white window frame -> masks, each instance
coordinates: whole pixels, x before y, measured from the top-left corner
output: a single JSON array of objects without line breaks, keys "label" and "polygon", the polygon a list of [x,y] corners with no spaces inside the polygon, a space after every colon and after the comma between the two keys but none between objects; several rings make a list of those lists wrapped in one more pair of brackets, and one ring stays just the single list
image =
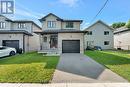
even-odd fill
[{"label": "white window frame", "polygon": [[109,35],[109,31],[104,31],[104,35]]},{"label": "white window frame", "polygon": [[56,28],[56,21],[47,21],[47,27],[50,28]]},{"label": "white window frame", "polygon": [[87,34],[88,35],[92,35],[94,33],[92,31],[88,31]]},{"label": "white window frame", "polygon": [[[110,41],[104,41],[104,44],[105,46],[110,45]],[[108,42],[108,44],[105,44],[105,42]]]},{"label": "white window frame", "polygon": [[[74,23],[72,22],[66,22],[66,28],[74,28]],[[72,25],[71,26],[71,24],[72,24]]]},{"label": "white window frame", "polygon": [[5,29],[6,27],[6,23],[4,22],[0,22],[0,29]]},{"label": "white window frame", "polygon": [[25,29],[26,27],[26,23],[18,23],[18,29]]}]

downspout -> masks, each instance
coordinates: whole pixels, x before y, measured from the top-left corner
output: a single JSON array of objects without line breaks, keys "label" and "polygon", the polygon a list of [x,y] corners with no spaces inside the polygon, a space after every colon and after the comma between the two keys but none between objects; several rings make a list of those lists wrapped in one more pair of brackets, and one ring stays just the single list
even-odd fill
[{"label": "downspout", "polygon": [[30,48],[29,45],[30,47],[29,42],[29,37],[31,36],[28,36],[27,47],[28,45],[28,53],[30,50]]},{"label": "downspout", "polygon": [[25,34],[23,34],[23,54],[25,51]]},{"label": "downspout", "polygon": [[83,44],[84,48],[84,53],[86,50],[86,41],[85,43],[86,39],[86,33],[84,33],[83,36],[83,42],[84,46]]}]

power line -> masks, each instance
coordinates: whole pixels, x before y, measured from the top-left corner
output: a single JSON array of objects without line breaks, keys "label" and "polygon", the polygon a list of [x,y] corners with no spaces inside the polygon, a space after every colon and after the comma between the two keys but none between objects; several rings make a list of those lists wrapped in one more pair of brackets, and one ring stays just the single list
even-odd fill
[{"label": "power line", "polygon": [[101,12],[104,8],[108,2],[110,0],[106,0],[102,7],[101,8],[91,21],[90,23],[92,23]]}]

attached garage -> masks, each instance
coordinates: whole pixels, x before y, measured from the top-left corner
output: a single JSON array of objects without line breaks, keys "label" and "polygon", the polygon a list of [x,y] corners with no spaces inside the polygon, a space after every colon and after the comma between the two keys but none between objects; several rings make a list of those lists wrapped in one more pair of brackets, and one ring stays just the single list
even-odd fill
[{"label": "attached garage", "polygon": [[2,42],[3,46],[6,46],[16,48],[18,51],[19,47],[19,40],[3,40]]},{"label": "attached garage", "polygon": [[80,40],[62,40],[62,53],[80,53]]}]

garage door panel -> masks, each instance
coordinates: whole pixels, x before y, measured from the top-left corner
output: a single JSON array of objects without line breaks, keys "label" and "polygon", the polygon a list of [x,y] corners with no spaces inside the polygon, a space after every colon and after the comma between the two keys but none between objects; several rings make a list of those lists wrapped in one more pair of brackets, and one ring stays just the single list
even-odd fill
[{"label": "garage door panel", "polygon": [[80,40],[63,40],[62,43],[62,53],[80,53]]},{"label": "garage door panel", "polygon": [[3,40],[3,46],[6,46],[16,48],[18,51],[19,47],[19,40]]}]

